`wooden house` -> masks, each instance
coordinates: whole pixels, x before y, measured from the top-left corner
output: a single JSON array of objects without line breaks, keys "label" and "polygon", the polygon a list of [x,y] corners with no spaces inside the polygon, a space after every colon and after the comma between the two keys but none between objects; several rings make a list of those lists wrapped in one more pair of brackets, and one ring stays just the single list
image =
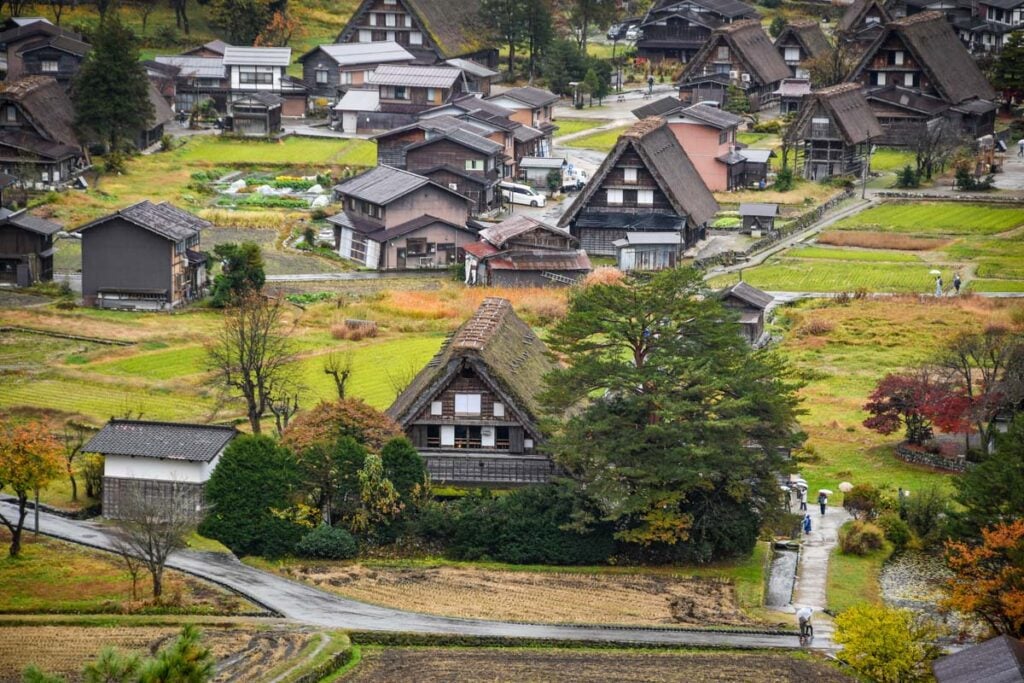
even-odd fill
[{"label": "wooden house", "polygon": [[775,39],[775,46],[780,55],[791,70],[791,75],[797,78],[808,78],[809,74],[806,68],[802,66],[807,60],[814,59],[826,54],[832,50],[831,44],[821,29],[820,23],[814,20],[790,22]]},{"label": "wooden house", "polygon": [[283,98],[268,92],[248,93],[232,100],[228,104],[228,127],[230,131],[237,135],[253,137],[268,137],[280,134],[281,128]]},{"label": "wooden house", "polygon": [[445,103],[463,91],[462,71],[449,67],[437,67],[381,65],[369,76],[368,84],[378,89],[380,112],[400,114],[416,114]]},{"label": "wooden house", "polygon": [[439,484],[498,487],[547,482],[556,472],[553,463],[538,450],[544,438],[539,422],[541,413],[538,395],[543,387],[543,378],[556,367],[540,338],[515,314],[508,300],[486,297],[475,314],[450,337],[437,354],[398,397],[386,412],[400,424],[425,461],[432,481]]},{"label": "wooden house", "polygon": [[347,91],[332,109],[331,113],[333,126],[346,133],[363,133],[378,130],[380,105],[379,92],[375,89],[353,89]]},{"label": "wooden house", "polygon": [[805,97],[811,93],[811,87],[809,79],[801,78],[787,78],[782,81],[776,93],[779,99],[779,110],[781,115],[794,114],[798,113]]},{"label": "wooden house", "polygon": [[226,112],[230,91],[228,79],[223,64],[223,57],[202,57],[186,55],[158,55],[153,61],[162,66],[176,69],[174,92],[175,110],[180,113],[190,113],[207,100],[212,102],[217,111]]},{"label": "wooden house", "polygon": [[74,128],[74,110],[68,95],[56,80],[47,76],[27,76],[16,80],[0,83],[0,172],[17,177],[24,187],[40,190],[62,189],[78,177],[89,165],[89,156],[79,141]]},{"label": "wooden house", "polygon": [[499,72],[493,70],[471,59],[456,58],[445,60],[446,65],[460,70],[463,74],[464,92],[483,97],[490,95],[492,81],[499,76]]},{"label": "wooden house", "polygon": [[455,58],[471,59],[487,67],[494,67],[497,63],[497,50],[489,41],[490,32],[481,16],[480,0],[461,0],[457,2],[447,2],[443,0],[362,0],[337,38],[335,43],[371,43],[394,42],[416,55],[418,64],[432,64]]},{"label": "wooden house", "polygon": [[1024,29],[1024,0],[981,0],[971,5],[972,14],[966,16],[952,17],[952,23],[958,36],[972,54],[979,55],[997,53],[1003,48],[1012,33]]},{"label": "wooden house", "polygon": [[543,133],[543,138],[538,144],[534,156],[549,156],[551,152],[553,132],[558,128],[554,123],[553,108],[560,98],[550,91],[530,86],[510,88],[486,99],[491,102],[511,112],[510,119]]},{"label": "wooden house", "polygon": [[24,76],[41,75],[52,77],[66,89],[70,86],[72,80],[78,73],[90,47],[80,34],[55,25],[43,18],[33,17],[17,23],[0,34],[0,46],[6,58],[6,80],[15,80]]},{"label": "wooden house", "polygon": [[229,45],[224,40],[215,39],[193,49],[183,52],[181,56],[188,56],[202,58],[207,58],[222,59]]},{"label": "wooden house", "polygon": [[839,175],[858,175],[862,173],[864,160],[872,142],[881,139],[883,131],[859,85],[854,83],[845,83],[816,91],[806,98],[800,113],[786,133],[796,152],[794,165],[806,178],[816,180]]},{"label": "wooden house", "polygon": [[1024,683],[1024,643],[1009,635],[1004,634],[970,646],[952,654],[938,658],[932,664],[932,670],[936,683],[974,683],[982,681],[993,683]]},{"label": "wooden house", "polygon": [[238,47],[228,45],[225,49],[222,64],[225,70],[230,94],[229,99],[235,99],[256,93],[270,93],[280,96],[283,100],[281,107],[281,116],[299,117],[304,115],[306,110],[306,90],[303,84],[287,75],[287,70],[291,61],[291,48],[283,47]]},{"label": "wooden house", "polygon": [[225,450],[237,433],[234,427],[121,419],[112,419],[85,444],[82,451],[104,455],[102,514],[107,519],[119,519],[131,514],[133,507],[141,505],[150,510],[174,507],[177,514],[199,520],[205,512],[205,486]]},{"label": "wooden house", "polygon": [[366,267],[382,270],[402,270],[446,268],[463,260],[463,247],[476,239],[475,233],[466,227],[472,200],[421,175],[386,166],[379,166],[334,187],[335,199],[343,205],[344,211],[327,219],[334,227],[336,249],[341,256]]},{"label": "wooden house", "polygon": [[996,113],[995,92],[942,13],[924,12],[888,23],[876,39],[865,51],[847,79],[861,85],[865,90],[867,99],[886,135],[880,143],[895,145],[910,145],[923,126],[934,120],[944,119],[956,130],[975,138],[993,134]]},{"label": "wooden house", "polygon": [[779,212],[777,203],[741,203],[739,207],[739,213],[742,221],[741,230],[745,233],[757,236],[772,234],[775,230],[775,222]]},{"label": "wooden house", "polygon": [[653,62],[668,60],[684,63],[692,59],[715,30],[721,26],[744,19],[756,19],[759,15],[751,5],[737,0],[659,0],[652,5],[638,25],[640,36],[636,42],[637,56]]},{"label": "wooden house", "polygon": [[155,83],[151,79],[148,85],[148,96],[153,112],[145,128],[138,132],[134,141],[137,149],[144,150],[153,145],[160,142],[165,132],[165,127],[174,120],[174,111]]},{"label": "wooden house", "polygon": [[756,111],[766,107],[777,99],[775,93],[783,79],[791,75],[790,68],[782,58],[757,20],[743,20],[717,28],[697,54],[686,64],[679,84],[680,100],[692,104],[709,101],[725,105],[730,86],[739,89],[748,98],[751,110]]},{"label": "wooden house", "polygon": [[206,255],[199,251],[201,231],[211,224],[167,203],[154,204],[145,200],[77,228],[82,237],[82,292],[85,305],[107,308],[142,310],[170,310],[202,297],[206,289]]},{"label": "wooden house", "polygon": [[735,312],[745,340],[752,346],[757,347],[763,346],[768,340],[765,330],[765,321],[766,315],[775,299],[771,295],[742,281],[720,292],[718,296],[726,308]]},{"label": "wooden house", "polygon": [[30,286],[41,281],[51,281],[53,274],[54,238],[63,228],[58,224],[30,215],[24,210],[13,212],[7,209],[0,208],[0,284],[11,285],[22,287]]},{"label": "wooden house", "polygon": [[717,203],[696,169],[663,119],[652,117],[637,123],[619,137],[617,143],[559,221],[559,227],[567,227],[589,254],[616,255],[615,242],[631,232],[675,232],[681,234],[683,249],[688,249],[704,236],[707,223],[719,209]]},{"label": "wooden house", "polygon": [[882,32],[885,25],[893,19],[883,0],[855,0],[847,6],[835,29],[836,40],[855,46],[859,49],[863,49],[875,41]]},{"label": "wooden house", "polygon": [[524,215],[514,215],[496,224],[471,222],[472,226],[479,229],[479,241],[465,246],[465,283],[471,285],[502,286],[562,286],[575,283],[592,270],[589,259],[584,251],[578,248],[578,243],[568,232]]},{"label": "wooden house", "polygon": [[377,43],[352,43],[320,45],[297,59],[303,68],[303,82],[310,97],[334,99],[351,88],[363,88],[368,86],[369,76],[381,64],[409,65],[414,61],[415,56],[395,42]]},{"label": "wooden house", "polygon": [[473,203],[470,213],[479,214],[496,209],[501,203],[501,196],[496,187],[501,179],[504,160],[504,147],[487,136],[492,129],[446,115],[419,119],[416,123],[376,136],[379,164],[407,170],[422,175],[471,199]]},{"label": "wooden house", "polygon": [[618,269],[624,272],[641,271],[653,271],[674,268],[679,265],[683,256],[684,246],[682,235],[678,232],[627,232],[625,236],[613,242],[616,252],[616,262]]}]

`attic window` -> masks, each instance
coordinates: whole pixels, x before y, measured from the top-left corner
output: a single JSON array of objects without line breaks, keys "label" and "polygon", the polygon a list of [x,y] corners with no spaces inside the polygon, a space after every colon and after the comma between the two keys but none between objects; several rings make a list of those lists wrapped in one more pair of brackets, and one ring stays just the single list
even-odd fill
[{"label": "attic window", "polygon": [[59,71],[59,62],[55,60],[41,60],[41,71],[45,73],[55,73]]},{"label": "attic window", "polygon": [[4,111],[5,115],[5,120],[12,123],[17,121],[17,110],[15,106],[7,106]]},{"label": "attic window", "polygon": [[431,401],[431,410],[430,414],[434,416],[439,416],[443,414],[443,408],[442,401]]},{"label": "attic window", "polygon": [[502,402],[494,402],[493,405],[493,416],[497,418],[498,417],[505,417],[505,408]]},{"label": "attic window", "polygon": [[624,168],[624,183],[637,183],[637,168]]},{"label": "attic window", "polygon": [[717,49],[716,58],[719,60],[729,60],[729,50],[728,46],[719,46]]},{"label": "attic window", "polygon": [[413,31],[409,33],[409,45],[423,45],[423,40],[422,33],[418,31]]},{"label": "attic window", "polygon": [[384,4],[387,5],[395,5],[397,4],[397,0],[384,0]]},{"label": "attic window", "polygon": [[455,393],[455,411],[456,415],[481,415],[481,394],[467,394]]}]

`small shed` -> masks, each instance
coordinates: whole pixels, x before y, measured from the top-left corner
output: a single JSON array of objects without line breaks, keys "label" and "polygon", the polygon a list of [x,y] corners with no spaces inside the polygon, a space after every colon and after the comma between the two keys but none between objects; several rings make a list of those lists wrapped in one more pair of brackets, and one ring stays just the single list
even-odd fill
[{"label": "small shed", "polygon": [[105,517],[115,519],[123,517],[129,506],[141,503],[146,505],[177,506],[184,514],[201,517],[205,509],[204,489],[224,450],[237,433],[234,427],[134,420],[112,419],[83,448],[83,452],[98,453],[104,455],[103,495],[102,510]]},{"label": "small shed", "polygon": [[627,232],[625,238],[616,240],[612,243],[616,250],[618,269],[624,271],[653,271],[676,267],[681,257],[684,246],[683,235],[679,232]]},{"label": "small shed", "polygon": [[525,182],[533,187],[545,190],[549,189],[547,177],[551,171],[558,171],[561,175],[562,169],[569,163],[562,157],[538,157],[526,156],[519,161],[520,175]]},{"label": "small shed", "polygon": [[369,126],[359,124],[369,115],[379,111],[380,98],[378,90],[349,89],[333,109],[336,127],[340,121],[340,131],[347,133],[355,133],[361,130],[367,130]]},{"label": "small shed", "polygon": [[756,149],[744,148],[738,152],[745,160],[743,178],[743,185],[763,187],[767,180],[767,176],[769,169],[770,159],[776,156],[774,150],[764,149]]},{"label": "small shed", "polygon": [[781,115],[791,114],[795,114],[799,112],[803,99],[812,92],[809,79],[799,78],[788,78],[782,80],[781,84],[774,94],[779,98]]},{"label": "small shed", "polygon": [[775,221],[778,215],[778,205],[773,203],[740,203],[739,212],[742,219],[742,231],[758,238],[764,233],[772,233],[775,229]]},{"label": "small shed", "polygon": [[230,121],[230,128],[235,134],[256,137],[263,137],[276,135],[281,132],[281,121],[283,100],[280,96],[270,93],[261,92],[242,95],[228,103],[228,114]]},{"label": "small shed", "polygon": [[742,328],[744,338],[751,346],[758,347],[763,346],[767,340],[765,333],[765,322],[766,314],[774,300],[773,296],[740,280],[737,284],[721,291],[718,295],[724,306],[737,312],[739,316],[738,321]]},{"label": "small shed", "polygon": [[1007,635],[1001,635],[953,654],[938,659],[931,665],[937,683],[974,683],[979,680],[989,683],[1024,683],[1024,643]]}]

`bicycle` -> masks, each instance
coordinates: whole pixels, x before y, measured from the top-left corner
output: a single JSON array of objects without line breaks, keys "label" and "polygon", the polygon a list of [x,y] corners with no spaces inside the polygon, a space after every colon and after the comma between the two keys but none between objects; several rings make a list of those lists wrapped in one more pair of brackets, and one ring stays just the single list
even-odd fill
[{"label": "bicycle", "polygon": [[813,626],[809,621],[807,622],[801,623],[800,628],[799,641],[801,645],[808,645],[813,639]]}]

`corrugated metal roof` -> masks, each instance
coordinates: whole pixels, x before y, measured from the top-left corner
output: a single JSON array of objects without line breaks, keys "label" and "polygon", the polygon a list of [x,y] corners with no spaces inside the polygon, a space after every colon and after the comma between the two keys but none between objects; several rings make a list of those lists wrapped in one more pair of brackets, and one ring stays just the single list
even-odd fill
[{"label": "corrugated metal roof", "polygon": [[364,90],[354,89],[348,91],[334,107],[335,111],[344,111],[373,112],[378,110],[379,106],[379,91],[375,90]]},{"label": "corrugated metal roof", "polygon": [[754,149],[744,149],[737,152],[749,162],[756,163],[767,163],[774,153],[772,150]]},{"label": "corrugated metal roof", "polygon": [[477,77],[484,78],[491,78],[497,76],[498,72],[492,70],[479,63],[472,60],[460,58],[455,58],[446,60],[446,64]]},{"label": "corrugated metal roof", "polygon": [[[412,61],[415,57],[396,42],[376,42],[368,43],[326,44],[318,47],[341,66],[359,64],[375,64],[399,61]],[[315,51],[313,50],[300,57],[300,61]]]},{"label": "corrugated metal roof", "polygon": [[288,66],[291,60],[291,48],[285,47],[247,47],[227,46],[224,50],[223,62],[224,66],[239,65]]},{"label": "corrugated metal roof", "polygon": [[775,217],[778,213],[778,205],[774,203],[741,203],[739,207],[739,212],[741,216],[770,217]]},{"label": "corrugated metal roof", "polygon": [[384,205],[396,199],[429,183],[429,178],[406,171],[387,166],[379,166],[335,186],[335,191],[346,196],[353,197],[379,205]]},{"label": "corrugated metal roof", "polygon": [[83,451],[108,455],[125,455],[197,462],[211,462],[238,433],[233,427],[113,419],[83,447]]},{"label": "corrugated metal roof", "polygon": [[161,55],[154,58],[157,63],[172,66],[179,68],[181,77],[190,78],[210,78],[217,79],[225,77],[224,64],[222,58],[208,58],[185,56],[165,56]]},{"label": "corrugated metal roof", "polygon": [[416,87],[450,88],[461,75],[461,71],[450,67],[434,67],[391,65],[380,65],[370,76],[368,82],[374,85],[384,85]]}]

